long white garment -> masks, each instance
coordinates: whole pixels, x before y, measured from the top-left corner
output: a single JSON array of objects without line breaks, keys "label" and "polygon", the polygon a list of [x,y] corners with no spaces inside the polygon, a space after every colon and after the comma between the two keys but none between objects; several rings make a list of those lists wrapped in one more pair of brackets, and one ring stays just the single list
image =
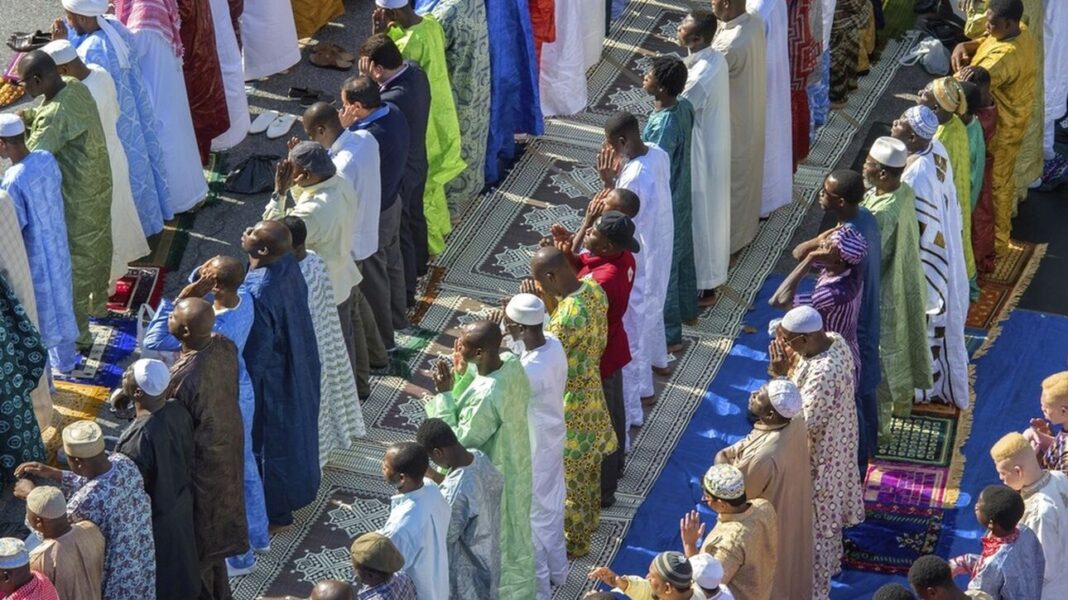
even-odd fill
[{"label": "long white garment", "polygon": [[230,124],[230,128],[224,133],[212,140],[211,149],[217,151],[229,149],[241,142],[247,135],[251,124],[248,103],[244,85],[244,74],[241,55],[232,23],[229,2],[225,0],[210,0],[217,52],[220,63]]},{"label": "long white garment", "polygon": [[575,0],[567,2],[555,2],[556,40],[543,45],[539,73],[541,112],[546,116],[574,114],[584,109],[588,101],[585,74],[586,69],[584,52],[585,36],[584,30],[597,29],[583,19],[583,13],[588,11],[582,4],[604,4],[601,0]]},{"label": "long white garment", "polygon": [[[597,64],[600,60],[605,38],[604,24],[606,20],[607,4],[602,0],[573,0],[569,3],[577,4],[580,10],[579,21],[584,32],[583,50],[584,64],[584,71]],[[557,22],[558,28],[560,22],[558,17]],[[563,2],[557,2],[558,6]]]},{"label": "long white garment", "polygon": [[670,157],[655,144],[647,144],[649,150],[645,155],[628,160],[622,167],[616,182],[617,187],[630,190],[639,197],[640,211],[634,220],[636,233],[641,249],[635,256],[637,267],[627,309],[623,320],[629,343],[632,360],[623,368],[624,396],[628,426],[642,425],[643,419],[640,398],[653,395],[652,365],[666,366],[667,362],[663,312],[673,250],[674,228],[670,187]]},{"label": "long white garment", "polygon": [[1041,544],[1045,561],[1045,570],[1041,600],[1062,600],[1068,597],[1068,577],[1064,576],[1068,568],[1068,475],[1060,471],[1048,471],[1039,481],[1021,491],[1025,504],[1025,511],[1021,523],[1034,531]]},{"label": "long white garment", "polygon": [[1045,64],[1044,75],[1045,110],[1044,137],[1044,159],[1049,160],[1055,157],[1054,147],[1055,122],[1064,116],[1068,105],[1068,29],[1068,3],[1063,0],[1045,0],[1043,47]]},{"label": "long white garment", "polygon": [[730,250],[730,136],[722,134],[730,128],[729,72],[725,59],[719,51],[709,47],[684,58],[688,71],[687,82],[683,94],[693,105],[695,112],[691,151],[691,185],[694,252],[697,286],[698,290],[712,290],[723,284],[727,280]]},{"label": "long white garment", "polygon": [[326,266],[321,257],[309,250],[305,258],[298,263],[307,286],[309,306],[322,368],[320,374],[319,447],[320,466],[325,465],[330,452],[334,448],[349,448],[352,439],[366,436],[365,425],[358,397],[354,374],[343,337],[332,285]]},{"label": "long white garment", "polygon": [[339,175],[353,186],[357,200],[356,218],[351,249],[352,257],[358,261],[365,260],[377,251],[379,239],[378,234],[381,200],[381,183],[379,146],[377,141],[371,133],[365,130],[351,131],[345,129],[338,137],[328,150]]},{"label": "long white garment", "polygon": [[792,130],[792,113],[790,103],[790,79],[787,35],[788,31],[787,4],[784,0],[747,0],[748,12],[760,15],[764,23],[766,44],[766,82],[764,168],[760,216],[765,218],[773,211],[791,202],[793,173],[792,145],[788,143]]},{"label": "long white garment", "polygon": [[132,31],[138,51],[143,80],[157,119],[168,185],[171,193],[173,212],[177,214],[189,210],[206,197],[208,189],[197,147],[180,58],[176,56],[173,47],[158,32],[151,30]]},{"label": "long white garment", "polygon": [[244,80],[253,80],[276,74],[298,63],[301,59],[292,7],[290,0],[258,0],[254,2],[247,2],[240,18]]},{"label": "long white garment", "polygon": [[822,50],[826,51],[830,49],[830,39],[834,14],[836,7],[837,0],[816,0],[821,3],[822,9],[821,18],[822,16],[822,31],[821,29]]},{"label": "long white garment", "polygon": [[920,225],[920,242],[921,260],[928,285],[927,334],[931,350],[935,387],[929,390],[916,390],[915,399],[918,403],[941,401],[965,409],[969,406],[968,359],[964,336],[965,321],[969,303],[969,285],[965,267],[962,237],[962,221],[949,158],[943,145],[935,139],[927,150],[911,155],[901,180],[912,187],[916,196],[916,210]]},{"label": "long white garment", "polygon": [[97,107],[105,137],[111,170],[113,194],[111,209],[113,252],[111,262],[110,285],[114,286],[115,282],[127,273],[129,263],[148,254],[150,249],[142,229],[130,183],[127,157],[118,135],[117,124],[119,107],[116,88],[110,75],[103,68],[96,65],[87,65],[91,72],[83,82],[89,90]]},{"label": "long white garment", "polygon": [[564,532],[564,514],[563,509],[566,492],[564,476],[563,457],[559,450],[564,446],[566,431],[563,409],[563,399],[566,387],[568,366],[566,353],[556,336],[545,334],[546,343],[533,350],[521,350],[520,359],[531,385],[531,397],[528,406],[528,420],[532,453],[532,495],[531,516],[538,600],[546,600],[551,597],[551,584],[561,585],[565,582],[568,570]]},{"label": "long white garment", "polygon": [[379,532],[389,538],[405,560],[404,571],[413,581],[419,600],[447,600],[449,595],[449,569],[447,547],[447,535],[451,514],[451,508],[436,485],[428,479],[424,479],[424,486],[416,491],[392,495],[390,515]]}]

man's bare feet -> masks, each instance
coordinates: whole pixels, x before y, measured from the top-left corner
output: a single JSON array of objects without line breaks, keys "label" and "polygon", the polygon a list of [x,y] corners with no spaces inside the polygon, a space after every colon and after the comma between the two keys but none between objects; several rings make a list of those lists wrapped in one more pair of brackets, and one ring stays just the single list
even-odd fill
[{"label": "man's bare feet", "polygon": [[698,300],[698,304],[699,308],[705,308],[713,305],[718,301],[718,296],[714,290],[711,290],[704,293]]},{"label": "man's bare feet", "polygon": [[670,353],[674,353],[682,351],[684,346],[681,342],[676,344],[669,344],[667,347],[667,351]]},{"label": "man's bare feet", "polygon": [[268,535],[274,535],[285,531],[291,528],[293,524],[281,525],[269,524],[268,531]]},{"label": "man's bare feet", "polygon": [[653,366],[652,369],[653,373],[660,376],[669,376],[672,372],[671,367],[659,367]]},{"label": "man's bare feet", "polygon": [[658,401],[657,397],[654,395],[650,396],[641,398],[641,405],[647,407],[654,406]]}]

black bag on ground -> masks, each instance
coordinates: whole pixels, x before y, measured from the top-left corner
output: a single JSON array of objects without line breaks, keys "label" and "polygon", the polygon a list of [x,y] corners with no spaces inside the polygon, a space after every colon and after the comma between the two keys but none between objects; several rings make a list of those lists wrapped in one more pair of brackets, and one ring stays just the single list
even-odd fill
[{"label": "black bag on ground", "polygon": [[270,191],[274,185],[275,165],[276,161],[281,160],[281,156],[269,154],[255,154],[248,157],[235,168],[228,173],[225,182],[227,191],[238,194],[256,194]]}]

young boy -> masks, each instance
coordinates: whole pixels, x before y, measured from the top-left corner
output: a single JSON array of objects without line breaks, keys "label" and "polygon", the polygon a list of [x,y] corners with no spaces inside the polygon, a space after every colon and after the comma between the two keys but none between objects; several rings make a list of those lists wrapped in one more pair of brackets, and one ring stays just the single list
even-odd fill
[{"label": "young boy", "polygon": [[[1046,378],[1042,383],[1041,406],[1045,419],[1036,418],[1030,420],[1030,428],[1024,433],[1035,449],[1043,468],[1068,472],[1068,419],[1068,371],[1062,371]],[[1060,425],[1062,429],[1055,436],[1052,432],[1052,425]]]},{"label": "young boy", "polygon": [[682,322],[694,319],[698,316],[696,276],[693,236],[691,186],[691,140],[695,114],[693,107],[686,98],[679,97],[686,85],[687,69],[684,63],[676,56],[659,56],[652,59],[652,66],[644,76],[643,87],[654,99],[654,110],[649,116],[642,131],[642,141],[656,145],[668,153],[670,160],[670,186],[674,227],[672,261],[663,315],[668,352],[679,352],[682,348]]},{"label": "young boy", "polygon": [[955,575],[970,574],[969,590],[977,590],[987,593],[995,600],[1033,600],[1041,597],[1045,562],[1042,548],[1035,534],[1028,527],[1018,525],[1025,512],[1025,504],[1019,493],[1004,485],[990,485],[983,489],[975,505],[976,518],[988,531],[981,539],[981,553],[963,555],[949,561]]}]

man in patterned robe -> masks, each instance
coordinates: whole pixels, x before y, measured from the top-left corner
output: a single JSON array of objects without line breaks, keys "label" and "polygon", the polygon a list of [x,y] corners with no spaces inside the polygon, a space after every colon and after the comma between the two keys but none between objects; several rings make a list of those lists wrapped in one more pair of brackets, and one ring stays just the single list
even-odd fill
[{"label": "man in patterned robe", "polygon": [[838,334],[826,332],[819,312],[810,306],[799,306],[789,311],[778,324],[769,349],[772,375],[791,378],[801,393],[802,407],[808,435],[813,487],[814,525],[813,598],[829,597],[831,578],[839,572],[844,551],[842,534],[844,529],[864,521],[861,480],[857,469],[858,421],[854,398],[854,369],[852,353],[844,339]]}]

